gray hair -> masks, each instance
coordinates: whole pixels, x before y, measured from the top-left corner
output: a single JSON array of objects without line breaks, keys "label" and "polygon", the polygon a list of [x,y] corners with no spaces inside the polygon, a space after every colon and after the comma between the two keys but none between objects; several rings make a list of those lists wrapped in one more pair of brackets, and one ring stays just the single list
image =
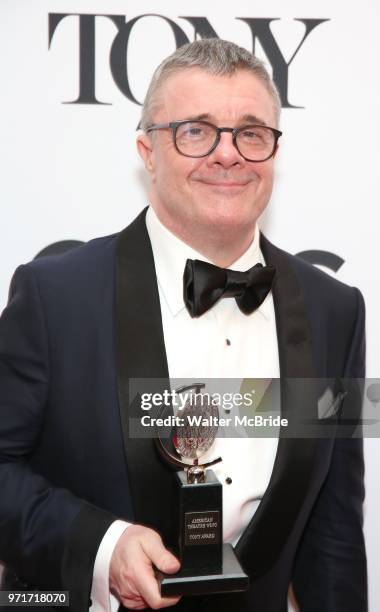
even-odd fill
[{"label": "gray hair", "polygon": [[157,94],[162,85],[170,76],[189,68],[198,67],[214,75],[230,76],[239,70],[249,71],[257,77],[266,88],[273,101],[276,118],[278,123],[281,109],[281,101],[277,88],[265,67],[264,63],[245,49],[229,41],[213,38],[209,38],[192,42],[179,47],[175,52],[161,62],[153,74],[143,105],[140,126],[144,131],[152,124],[154,110],[157,105]]}]

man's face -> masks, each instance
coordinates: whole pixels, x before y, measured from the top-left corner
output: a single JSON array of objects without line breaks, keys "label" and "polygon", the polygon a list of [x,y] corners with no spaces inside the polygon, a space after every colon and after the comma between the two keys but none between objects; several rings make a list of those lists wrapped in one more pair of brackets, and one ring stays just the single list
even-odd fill
[{"label": "man's face", "polygon": [[[253,229],[256,220],[265,208],[271,195],[273,180],[273,158],[259,163],[246,161],[233,145],[231,133],[222,133],[220,143],[212,153],[202,158],[191,158],[181,155],[174,147],[171,129],[163,129],[138,138],[138,147],[151,178],[150,201],[161,221],[176,235],[188,242],[188,236],[195,232],[225,235],[231,238]],[[239,127],[256,122],[276,128],[276,121],[273,101],[265,87],[252,73],[242,70],[231,76],[214,76],[199,68],[191,68],[170,77],[163,85],[158,97],[158,104],[153,123],[165,123],[178,120],[201,118],[221,127]]]}]

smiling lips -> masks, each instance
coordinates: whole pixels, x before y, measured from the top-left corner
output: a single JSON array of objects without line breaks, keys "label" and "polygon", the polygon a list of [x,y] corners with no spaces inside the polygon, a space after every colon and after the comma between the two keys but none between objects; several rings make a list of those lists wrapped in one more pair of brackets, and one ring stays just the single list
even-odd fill
[{"label": "smiling lips", "polygon": [[252,177],[248,178],[247,177],[238,179],[234,178],[235,179],[218,178],[214,178],[199,177],[195,176],[194,179],[199,182],[203,183],[207,185],[218,187],[224,187],[228,188],[235,187],[241,187],[245,186],[252,181]]},{"label": "smiling lips", "polygon": [[212,186],[227,187],[238,187],[243,186],[249,184],[246,182],[235,182],[237,181],[232,182],[228,182],[222,181],[224,182],[205,181],[201,181],[207,184]]}]

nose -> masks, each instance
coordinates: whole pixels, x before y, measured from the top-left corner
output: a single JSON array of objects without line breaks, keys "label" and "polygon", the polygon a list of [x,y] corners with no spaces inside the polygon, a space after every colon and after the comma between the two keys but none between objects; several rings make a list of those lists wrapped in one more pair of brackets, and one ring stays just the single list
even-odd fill
[{"label": "nose", "polygon": [[235,165],[243,165],[245,160],[240,154],[234,144],[231,133],[227,132],[222,132],[220,135],[220,141],[215,149],[207,158],[208,165],[213,165],[217,164],[223,166],[225,169]]}]

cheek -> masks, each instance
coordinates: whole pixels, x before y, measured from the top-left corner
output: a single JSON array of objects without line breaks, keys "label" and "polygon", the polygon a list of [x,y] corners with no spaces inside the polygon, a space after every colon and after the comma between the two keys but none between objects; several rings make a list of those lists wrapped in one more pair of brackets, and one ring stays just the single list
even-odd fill
[{"label": "cheek", "polygon": [[166,191],[171,188],[171,189],[175,188],[181,191],[191,189],[191,177],[193,172],[198,170],[202,163],[203,160],[187,158],[178,154],[168,156],[167,159],[159,161],[156,166],[156,182]]},{"label": "cheek", "polygon": [[263,164],[260,164],[260,167],[257,167],[256,171],[259,177],[259,181],[261,189],[266,190],[272,188],[274,175],[273,172],[273,163],[266,165],[265,161]]}]

